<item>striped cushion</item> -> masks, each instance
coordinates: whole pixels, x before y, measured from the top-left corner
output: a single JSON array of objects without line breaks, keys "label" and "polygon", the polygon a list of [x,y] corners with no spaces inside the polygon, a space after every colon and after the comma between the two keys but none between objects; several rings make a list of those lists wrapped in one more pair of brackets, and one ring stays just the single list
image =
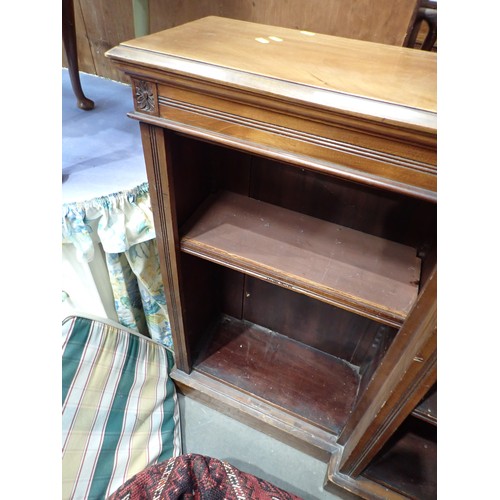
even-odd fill
[{"label": "striped cushion", "polygon": [[95,320],[74,316],[63,321],[62,380],[62,490],[64,499],[104,499],[130,478],[150,465],[179,455],[181,451],[178,406],[174,385],[168,374],[173,364],[173,354],[164,347],[141,335]]}]

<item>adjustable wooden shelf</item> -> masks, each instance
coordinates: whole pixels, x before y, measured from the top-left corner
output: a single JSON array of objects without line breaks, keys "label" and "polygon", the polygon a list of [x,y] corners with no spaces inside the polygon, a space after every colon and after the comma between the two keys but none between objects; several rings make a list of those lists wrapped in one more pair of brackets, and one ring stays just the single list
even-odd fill
[{"label": "adjustable wooden shelf", "polygon": [[162,271],[177,360],[172,376],[181,391],[329,462],[325,487],[340,486],[369,499],[431,492],[436,479],[421,480],[436,468],[428,457],[418,482],[391,476],[390,460],[414,449],[434,454],[432,433],[417,433],[419,427],[435,429],[436,419],[431,399],[424,398],[435,385],[436,193],[436,54],[215,17],[211,17],[123,43],[106,53],[131,79],[135,110],[129,116],[140,121]]}]

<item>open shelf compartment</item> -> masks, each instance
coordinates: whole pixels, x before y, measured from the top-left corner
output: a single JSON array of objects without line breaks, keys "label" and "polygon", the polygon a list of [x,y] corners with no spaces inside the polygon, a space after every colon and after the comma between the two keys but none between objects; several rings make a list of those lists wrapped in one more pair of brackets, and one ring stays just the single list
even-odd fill
[{"label": "open shelf compartment", "polygon": [[383,485],[409,498],[417,500],[428,500],[435,499],[437,494],[437,430],[435,426],[429,425],[425,422],[410,416],[387,443],[363,473],[364,477]]},{"label": "open shelf compartment", "polygon": [[414,248],[244,196],[225,191],[210,199],[197,214],[185,231],[181,241],[181,250],[233,268],[305,294],[390,325],[398,326],[403,322],[417,297],[420,277],[420,261]]},{"label": "open shelf compartment", "polygon": [[331,433],[338,434],[345,422],[356,397],[359,381],[359,372],[358,368],[333,356],[250,322],[224,316],[218,324],[207,352],[203,353],[200,362],[195,363],[195,369],[222,382],[263,400]]},{"label": "open shelf compartment", "polygon": [[[185,324],[191,362],[189,372],[171,375],[176,381],[211,395],[215,393],[238,408],[253,413],[263,405],[273,418],[288,428],[307,428],[314,446],[330,451],[336,438],[346,423],[359,394],[396,334],[396,329],[272,283],[248,275],[186,252],[181,252],[181,273],[183,277],[183,293],[186,305]],[[206,381],[200,384],[201,378],[197,375],[203,375]]]},{"label": "open shelf compartment", "polygon": [[273,432],[291,444],[307,443],[305,452],[333,452],[338,438],[397,333],[418,299],[420,288],[427,280],[432,262],[433,224],[421,224],[422,220],[431,220],[436,208],[426,202],[339,179],[314,170],[301,169],[288,164],[226,148],[170,132],[166,134],[174,193],[163,201],[174,204],[174,221],[179,246],[170,254],[177,262],[175,273],[179,280],[177,312],[182,312],[182,329],[176,330],[177,366],[171,376],[182,390],[238,418],[252,417],[258,427]]}]

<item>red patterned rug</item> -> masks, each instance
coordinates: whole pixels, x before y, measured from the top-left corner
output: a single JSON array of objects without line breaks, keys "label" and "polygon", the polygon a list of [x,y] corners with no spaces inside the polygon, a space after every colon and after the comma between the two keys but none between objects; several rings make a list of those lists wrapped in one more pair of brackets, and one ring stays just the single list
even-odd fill
[{"label": "red patterned rug", "polygon": [[176,499],[195,500],[303,500],[298,497],[287,492],[266,481],[237,469],[228,463],[212,458],[196,454],[188,454],[172,458],[164,462],[151,466],[134,476],[111,495],[108,500],[172,500]]}]

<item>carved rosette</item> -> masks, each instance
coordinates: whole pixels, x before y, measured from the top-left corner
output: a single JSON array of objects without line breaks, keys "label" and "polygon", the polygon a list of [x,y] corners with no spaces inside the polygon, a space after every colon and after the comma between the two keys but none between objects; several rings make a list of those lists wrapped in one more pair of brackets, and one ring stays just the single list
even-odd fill
[{"label": "carved rosette", "polygon": [[135,107],[137,111],[144,112],[150,114],[157,114],[157,98],[156,85],[150,82],[141,80],[134,80],[134,91]]}]

